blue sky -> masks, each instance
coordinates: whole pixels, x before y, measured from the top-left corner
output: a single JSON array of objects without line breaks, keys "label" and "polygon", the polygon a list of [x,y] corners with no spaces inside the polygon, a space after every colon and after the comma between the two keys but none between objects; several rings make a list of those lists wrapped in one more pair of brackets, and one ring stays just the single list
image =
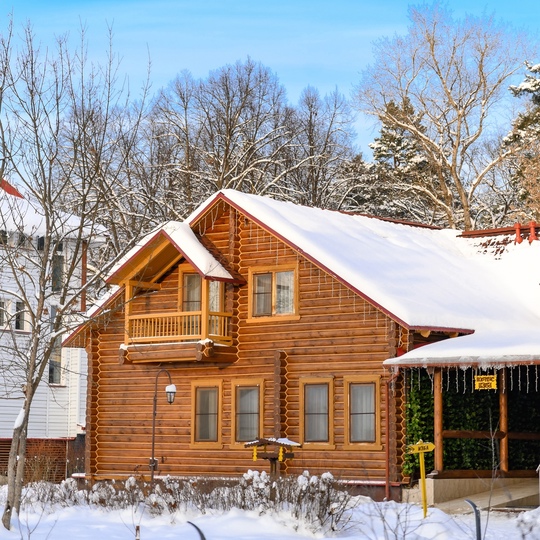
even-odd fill
[{"label": "blue sky", "polygon": [[[131,86],[137,86],[145,77],[149,57],[151,61],[151,79],[154,90],[166,85],[182,70],[188,70],[196,77],[205,77],[210,70],[250,57],[273,70],[287,90],[289,99],[294,105],[304,87],[311,85],[318,88],[323,95],[337,88],[348,97],[362,70],[371,60],[371,44],[376,38],[406,33],[408,1],[394,0],[202,0],[0,0],[1,29],[5,28],[8,17],[12,12],[16,29],[29,21],[32,25],[37,39],[47,45],[53,43],[54,37],[68,33],[75,46],[82,24],[86,27],[91,57],[103,61],[108,43],[108,27],[112,27],[114,35],[113,49],[122,58],[121,71],[130,78]],[[479,15],[485,10],[518,29],[523,28],[536,36],[540,29],[540,0],[520,0],[512,3],[507,0],[454,0],[447,3],[458,17],[466,13]],[[360,145],[365,148],[365,134],[360,134]]]}]

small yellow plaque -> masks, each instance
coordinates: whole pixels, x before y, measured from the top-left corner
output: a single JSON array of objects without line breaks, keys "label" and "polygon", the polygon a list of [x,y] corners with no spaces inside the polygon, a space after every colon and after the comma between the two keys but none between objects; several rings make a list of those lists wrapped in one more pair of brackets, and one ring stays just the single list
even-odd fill
[{"label": "small yellow plaque", "polygon": [[475,390],[497,390],[497,375],[487,375],[481,376],[477,375],[475,378]]}]

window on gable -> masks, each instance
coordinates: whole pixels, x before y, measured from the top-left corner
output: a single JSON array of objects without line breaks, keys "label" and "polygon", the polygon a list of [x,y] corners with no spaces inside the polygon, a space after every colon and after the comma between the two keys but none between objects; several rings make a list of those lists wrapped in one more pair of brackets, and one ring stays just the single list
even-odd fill
[{"label": "window on gable", "polygon": [[261,384],[255,384],[251,385],[247,383],[239,383],[234,386],[235,395],[234,396],[234,438],[235,442],[247,442],[252,441],[260,437],[260,426],[261,416],[260,412],[261,404]]},{"label": "window on gable", "polygon": [[324,445],[326,447],[333,444],[333,381],[332,377],[327,377],[323,378],[306,378],[300,380],[301,429],[303,442],[311,445],[316,444]]},{"label": "window on gable", "polygon": [[215,313],[222,312],[224,309],[224,288],[222,282],[215,281],[211,281],[208,283],[209,289],[209,311]]},{"label": "window on gable", "polygon": [[291,269],[278,270],[252,271],[250,280],[252,295],[251,310],[251,317],[258,317],[282,315],[294,315],[296,312],[295,281],[295,271]]},{"label": "window on gable", "polygon": [[380,429],[379,424],[380,408],[380,382],[378,377],[364,377],[347,377],[344,379],[348,405],[347,404],[346,444],[352,445],[359,444],[380,446]]},{"label": "window on gable", "polygon": [[201,386],[195,388],[195,427],[194,442],[218,442],[219,400],[219,386],[205,387]]},{"label": "window on gable", "polygon": [[183,276],[182,311],[186,312],[199,311],[201,310],[202,287],[201,289],[202,282],[200,274],[194,274],[184,273]]},{"label": "window on gable", "polygon": [[6,325],[7,321],[6,305],[4,300],[0,300],[0,328],[2,328]]}]

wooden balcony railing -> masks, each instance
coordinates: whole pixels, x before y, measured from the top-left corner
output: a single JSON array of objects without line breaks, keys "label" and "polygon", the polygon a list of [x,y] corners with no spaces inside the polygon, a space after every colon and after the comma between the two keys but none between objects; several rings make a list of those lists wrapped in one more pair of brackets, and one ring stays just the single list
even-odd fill
[{"label": "wooden balcony railing", "polygon": [[206,312],[207,320],[203,321],[203,312],[199,311],[165,313],[149,315],[145,314],[128,316],[126,328],[128,343],[152,343],[170,341],[197,341],[209,338],[216,342],[229,344],[233,341],[230,332],[230,322],[232,314],[223,312]]}]

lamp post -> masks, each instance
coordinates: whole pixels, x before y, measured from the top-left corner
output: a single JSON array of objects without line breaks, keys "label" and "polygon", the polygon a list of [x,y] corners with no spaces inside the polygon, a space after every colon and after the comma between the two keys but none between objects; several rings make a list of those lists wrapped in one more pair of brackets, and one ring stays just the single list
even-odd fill
[{"label": "lamp post", "polygon": [[170,405],[174,402],[176,391],[176,386],[172,382],[170,373],[166,369],[162,369],[156,374],[155,383],[155,388],[153,400],[152,434],[152,441],[151,456],[149,464],[151,472],[151,482],[154,483],[154,474],[158,464],[157,460],[155,457],[155,427],[157,411],[157,386],[159,375],[162,373],[166,373],[169,379],[169,385],[165,389],[167,397],[167,401]]}]

